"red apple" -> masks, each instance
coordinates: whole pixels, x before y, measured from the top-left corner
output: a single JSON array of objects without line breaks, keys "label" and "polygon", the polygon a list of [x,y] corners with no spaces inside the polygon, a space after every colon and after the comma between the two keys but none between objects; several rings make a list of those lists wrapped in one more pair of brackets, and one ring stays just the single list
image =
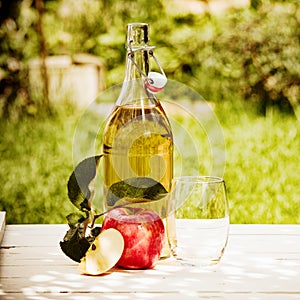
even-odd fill
[{"label": "red apple", "polygon": [[102,226],[103,230],[110,228],[117,229],[122,234],[124,241],[124,249],[121,257],[116,266],[118,266],[130,269],[141,269],[152,268],[159,259],[164,243],[165,234],[164,225],[159,215],[153,211],[137,208],[116,208],[109,212],[104,219]]}]

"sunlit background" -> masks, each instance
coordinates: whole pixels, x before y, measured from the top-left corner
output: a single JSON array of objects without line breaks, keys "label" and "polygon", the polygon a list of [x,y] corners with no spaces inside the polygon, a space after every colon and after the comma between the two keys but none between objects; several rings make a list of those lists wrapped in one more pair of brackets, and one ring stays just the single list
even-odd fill
[{"label": "sunlit background", "polygon": [[[226,145],[226,166],[224,177],[227,184],[231,219],[231,223],[300,223],[300,178],[299,171],[300,141],[299,132],[300,108],[300,2],[296,0],[240,0],[231,1],[215,0],[209,1],[157,0],[113,1],[95,0],[27,0],[19,1],[1,0],[0,5],[0,127],[1,131],[0,140],[0,210],[7,211],[7,223],[66,223],[65,216],[73,208],[67,197],[66,183],[73,169],[73,138],[76,127],[87,106],[103,91],[123,81],[126,51],[124,46],[126,24],[130,22],[145,22],[149,24],[151,44],[157,47],[155,52],[168,78],[183,83],[205,98],[220,122]],[[178,116],[174,110],[169,114],[191,132],[195,130],[194,121]],[[191,99],[175,99],[182,105],[193,112],[200,108],[198,101]],[[99,113],[99,119],[89,121],[103,123],[115,99],[110,99]],[[209,172],[209,165],[205,162],[198,168],[202,175]],[[196,144],[201,147],[201,136]]]}]

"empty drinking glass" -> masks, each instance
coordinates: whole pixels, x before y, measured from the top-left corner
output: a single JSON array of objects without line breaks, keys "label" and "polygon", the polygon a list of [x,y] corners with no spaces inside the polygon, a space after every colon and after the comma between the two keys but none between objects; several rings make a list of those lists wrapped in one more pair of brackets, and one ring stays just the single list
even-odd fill
[{"label": "empty drinking glass", "polygon": [[189,218],[176,223],[176,238],[169,240],[171,244],[171,250],[174,257],[179,261],[186,264],[200,266],[217,264],[220,261],[227,243],[229,227],[229,217],[228,206],[225,183],[222,178],[210,176],[184,176],[173,179],[172,190],[170,194],[169,211],[176,211],[176,218],[183,216]]}]

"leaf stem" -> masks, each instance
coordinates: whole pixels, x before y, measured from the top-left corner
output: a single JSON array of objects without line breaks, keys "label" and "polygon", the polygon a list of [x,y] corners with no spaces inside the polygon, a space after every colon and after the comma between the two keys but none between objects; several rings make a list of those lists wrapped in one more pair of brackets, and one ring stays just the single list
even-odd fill
[{"label": "leaf stem", "polygon": [[125,207],[129,205],[129,203],[126,204],[115,206],[101,213],[97,214],[96,213],[93,217],[93,220],[90,226],[89,227],[89,228],[93,228],[95,224],[95,222],[99,217],[103,216],[113,210],[113,209]]},{"label": "leaf stem", "polygon": [[108,213],[114,209],[118,208],[122,208],[134,205],[135,204],[147,202],[151,202],[143,199],[144,200],[132,203],[126,203],[115,206],[101,213],[97,214],[96,213],[93,217],[93,220],[90,226],[89,227],[89,228],[93,228],[95,224],[95,221],[100,217]]}]

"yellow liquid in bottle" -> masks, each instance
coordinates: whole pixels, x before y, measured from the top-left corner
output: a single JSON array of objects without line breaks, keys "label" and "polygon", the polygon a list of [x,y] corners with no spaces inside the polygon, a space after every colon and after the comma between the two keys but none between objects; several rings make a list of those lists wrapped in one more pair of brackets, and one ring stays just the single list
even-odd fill
[{"label": "yellow liquid in bottle", "polygon": [[[104,172],[103,176],[104,184],[104,210],[110,209],[106,199],[107,192],[111,185],[126,179],[134,177],[149,177],[160,183],[168,193],[170,191],[173,172],[173,140],[170,126],[167,118],[160,104],[156,105],[143,107],[130,105],[124,106],[117,106],[108,121],[103,136],[103,154]],[[166,231],[166,244],[163,250],[162,257],[166,257],[170,255],[170,249],[168,245],[168,238],[171,245],[170,239],[175,238],[175,219],[173,214],[169,216],[165,214],[167,201],[162,201],[164,207],[161,208],[164,213],[163,219]]]}]

